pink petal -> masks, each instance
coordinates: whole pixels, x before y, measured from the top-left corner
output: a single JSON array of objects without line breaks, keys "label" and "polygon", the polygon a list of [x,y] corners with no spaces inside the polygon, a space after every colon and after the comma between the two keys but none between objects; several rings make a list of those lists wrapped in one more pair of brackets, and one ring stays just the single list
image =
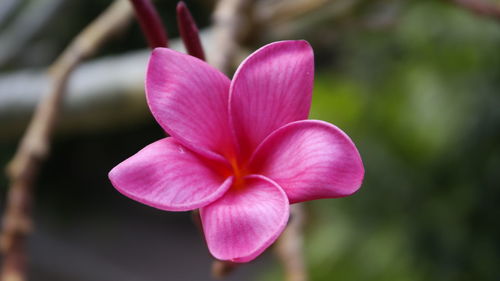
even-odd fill
[{"label": "pink petal", "polygon": [[149,62],[146,81],[146,93],[149,107],[155,118],[168,134],[174,137],[185,146],[206,156],[221,158],[216,154],[226,155],[231,153],[232,137],[229,129],[228,112],[229,79],[219,71],[199,59],[165,48],[157,48],[153,52]]},{"label": "pink petal", "polygon": [[305,41],[281,41],[264,46],[247,58],[241,65],[237,71],[232,82],[230,93],[230,112],[233,124],[243,157],[250,155],[263,139],[276,129],[290,122],[308,118],[311,101],[314,71],[313,51],[310,45]]},{"label": "pink petal", "polygon": [[277,182],[286,192],[291,203],[323,198],[333,198],[351,195],[360,188],[364,174],[364,169],[360,155],[350,138],[343,132],[333,125],[326,122],[313,120],[306,120],[291,123],[273,132],[257,149],[250,163],[251,172],[262,174]]},{"label": "pink petal", "polygon": [[217,163],[203,159],[180,144],[173,138],[165,138],[150,144],[112,169],[109,174],[109,178],[116,189],[126,196],[145,204],[159,209],[171,211],[183,211],[195,209],[209,204],[223,195],[232,183],[232,177],[226,178],[216,171],[221,168]]},{"label": "pink petal", "polygon": [[200,209],[200,213],[204,231],[209,250],[216,259],[227,260],[235,262],[247,262],[254,259],[259,255],[275,241],[284,229],[287,223],[289,215],[289,204],[285,193],[276,183],[262,176],[245,176],[243,186],[233,186],[223,197],[211,204]]}]

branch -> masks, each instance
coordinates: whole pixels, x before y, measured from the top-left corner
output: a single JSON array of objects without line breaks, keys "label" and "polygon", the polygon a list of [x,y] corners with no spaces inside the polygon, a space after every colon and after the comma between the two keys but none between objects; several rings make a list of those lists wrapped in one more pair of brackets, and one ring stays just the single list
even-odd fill
[{"label": "branch", "polygon": [[480,0],[451,0],[453,3],[478,15],[492,18],[500,21],[500,5],[491,2]]},{"label": "branch", "polygon": [[284,269],[286,281],[307,281],[308,277],[305,263],[303,255],[303,226],[305,218],[303,204],[295,204],[290,207],[291,215],[289,224],[276,243],[275,247],[276,253],[282,264]]},{"label": "branch", "polygon": [[246,40],[251,32],[252,25],[253,9],[256,1],[250,0],[220,0],[218,3],[214,12],[214,31],[215,41],[218,45],[218,52],[214,54],[213,58],[209,58],[209,62],[218,69],[226,74],[232,70],[234,61],[237,57],[241,47],[241,43]]},{"label": "branch", "polygon": [[[68,134],[87,132],[94,133],[120,127],[129,127],[131,123],[139,123],[149,119],[150,114],[144,98],[144,73],[151,51],[147,49],[142,49],[126,53],[110,55],[82,62],[69,78],[65,96],[63,110],[58,120],[57,133]],[[32,68],[0,74],[0,125],[0,141],[13,141],[21,137],[40,96],[39,91],[48,87],[49,80],[45,72]],[[204,49],[207,57],[211,57],[214,53],[218,52],[211,27],[200,31],[201,39],[204,43]],[[169,43],[169,48],[180,51],[184,48],[179,38],[173,38]],[[118,69],[121,71],[108,71],[111,69]],[[117,108],[116,104],[120,104],[120,108]]]},{"label": "branch", "polygon": [[43,161],[47,158],[50,146],[50,139],[53,132],[64,95],[64,91],[68,77],[77,65],[84,59],[94,54],[99,47],[114,34],[125,27],[131,17],[132,11],[128,3],[124,0],[117,0],[100,16],[79,34],[49,69],[47,74],[50,78],[50,84],[47,92],[36,108],[33,118],[22,140],[14,157],[9,164],[7,172],[10,182],[10,188],[8,194],[6,210],[4,214],[0,244],[1,250],[4,255],[2,270],[0,280],[5,281],[21,281],[26,280],[26,265],[25,240],[32,228],[31,209],[33,199],[31,189]]}]

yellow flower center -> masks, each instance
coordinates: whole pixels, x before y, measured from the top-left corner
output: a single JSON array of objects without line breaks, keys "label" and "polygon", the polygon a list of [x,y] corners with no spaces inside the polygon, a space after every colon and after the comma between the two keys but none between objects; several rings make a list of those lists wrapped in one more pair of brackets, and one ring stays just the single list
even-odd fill
[{"label": "yellow flower center", "polygon": [[235,157],[230,159],[231,169],[232,167],[232,173],[234,177],[233,188],[237,188],[239,189],[243,187],[244,185],[244,178],[247,174],[248,176],[248,171],[240,166],[236,158]]}]

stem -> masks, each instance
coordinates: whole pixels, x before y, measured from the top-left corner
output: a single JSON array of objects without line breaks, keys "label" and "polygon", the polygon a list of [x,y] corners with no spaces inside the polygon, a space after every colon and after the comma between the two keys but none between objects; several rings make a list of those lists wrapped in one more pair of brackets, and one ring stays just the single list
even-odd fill
[{"label": "stem", "polygon": [[217,280],[221,280],[223,279],[233,271],[235,270],[238,265],[238,264],[226,261],[215,260],[212,264],[212,277]]},{"label": "stem", "polygon": [[141,27],[142,31],[146,38],[151,49],[158,47],[168,47],[168,38],[166,30],[154,6],[150,0],[130,0],[134,8],[135,13]]},{"label": "stem", "polygon": [[[241,43],[247,36],[252,24],[252,18],[254,7],[257,1],[247,0],[219,0],[215,9],[213,17],[214,21],[214,39],[217,51],[213,53],[211,64],[222,72],[227,74],[231,72],[235,58],[236,58],[241,47]],[[239,264],[223,261],[215,260],[212,265],[212,276],[217,279],[223,279],[238,267]]]},{"label": "stem", "polygon": [[291,215],[291,219],[289,224],[276,243],[276,253],[282,264],[284,269],[286,281],[308,281],[308,276],[303,254],[303,226],[305,218],[303,206],[300,204],[295,204],[290,207]]},{"label": "stem", "polygon": [[200,40],[199,33],[198,29],[194,20],[186,5],[183,1],[180,1],[177,6],[177,21],[180,34],[185,46],[188,53],[189,54],[202,60],[205,60],[205,56],[202,45]]},{"label": "stem", "polygon": [[43,162],[47,158],[50,148],[50,141],[64,96],[66,83],[71,73],[80,62],[91,55],[107,40],[114,34],[125,27],[132,15],[131,6],[124,0],[117,0],[95,20],[76,37],[68,47],[48,69],[48,74],[50,81],[49,88],[38,105],[27,129],[13,158],[9,164],[7,172],[10,182],[3,222],[3,227],[1,232],[0,249],[4,256],[0,280],[5,281],[26,281],[26,249],[25,241],[32,228],[31,212],[33,197],[32,192],[33,184]]}]

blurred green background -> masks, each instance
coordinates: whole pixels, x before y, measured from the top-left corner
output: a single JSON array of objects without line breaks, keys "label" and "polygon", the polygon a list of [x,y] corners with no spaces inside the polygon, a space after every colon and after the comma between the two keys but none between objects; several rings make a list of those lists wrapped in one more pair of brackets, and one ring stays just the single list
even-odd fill
[{"label": "blurred green background", "polygon": [[[308,202],[305,251],[312,281],[500,280],[500,21],[476,15],[447,1],[356,1],[348,11],[308,26],[293,36],[309,40],[316,52],[316,76],[311,118],[330,121],[348,133],[357,145],[364,160],[366,175],[363,186],[357,194],[348,198]],[[51,157],[44,167],[36,191],[36,230],[31,241],[33,280],[116,280],[114,276],[126,276],[120,280],[208,280],[210,258],[188,214],[161,212],[141,205],[123,197],[113,190],[105,175],[113,166],[164,134],[150,116],[131,125],[95,132],[60,134],[55,140]],[[33,61],[12,61],[2,67],[3,74],[21,68],[47,65],[80,29],[106,6],[107,1],[68,2],[37,40],[50,42],[50,52]],[[282,280],[281,268],[271,255],[267,254],[254,264],[242,266],[229,280]],[[145,47],[139,29],[135,24],[124,35],[111,43],[100,54],[104,56]],[[212,4],[187,1],[201,27],[209,26]],[[173,1],[156,1],[172,37],[176,36]],[[0,166],[4,166],[15,150],[17,138],[2,141],[0,149]],[[252,51],[270,40],[258,37],[245,46]],[[108,273],[101,275],[84,275],[85,269]],[[1,193],[4,198],[7,181],[2,174]],[[62,270],[66,260],[81,264]],[[290,39],[275,36],[271,40]],[[60,21],[69,23],[62,28]]]}]

